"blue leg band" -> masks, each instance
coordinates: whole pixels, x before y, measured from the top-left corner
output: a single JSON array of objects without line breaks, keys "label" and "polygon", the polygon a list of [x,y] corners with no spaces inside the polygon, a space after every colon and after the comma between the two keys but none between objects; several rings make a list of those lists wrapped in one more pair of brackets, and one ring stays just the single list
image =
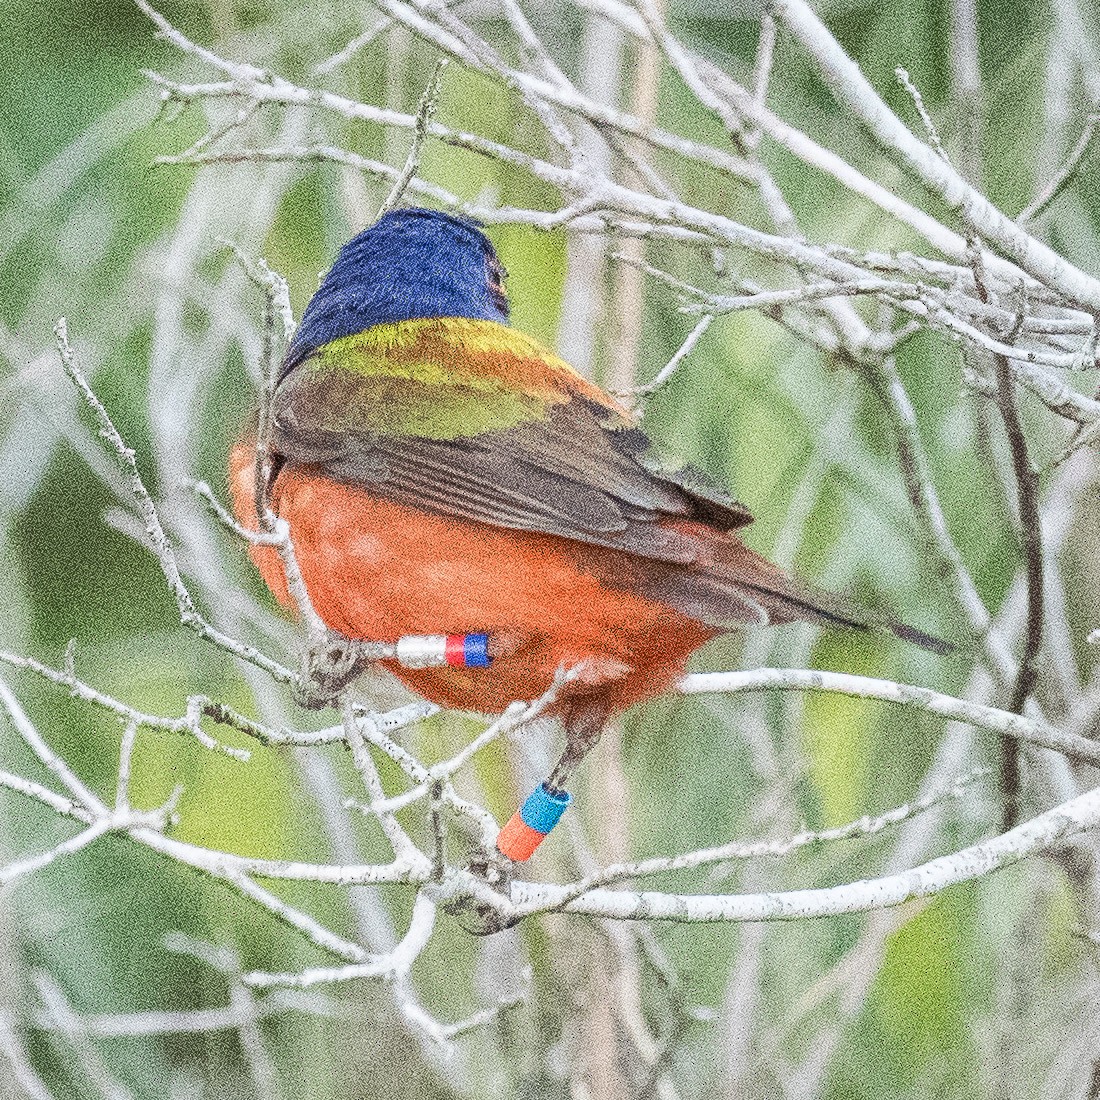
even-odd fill
[{"label": "blue leg band", "polygon": [[520,808],[520,816],[527,826],[543,834],[548,834],[556,825],[572,801],[572,795],[564,791],[549,791],[543,783],[531,793]]},{"label": "blue leg band", "polygon": [[479,633],[481,634],[466,634],[464,641],[464,651],[465,667],[488,668],[492,662],[489,653],[489,634]]}]

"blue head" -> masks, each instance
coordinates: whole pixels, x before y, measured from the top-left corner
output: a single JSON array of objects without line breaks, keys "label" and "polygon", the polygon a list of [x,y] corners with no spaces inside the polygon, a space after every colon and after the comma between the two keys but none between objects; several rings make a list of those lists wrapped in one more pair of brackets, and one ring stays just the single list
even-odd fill
[{"label": "blue head", "polygon": [[378,324],[437,317],[455,317],[507,322],[509,306],[503,286],[505,273],[490,241],[473,221],[420,207],[392,211],[344,245],[335,262],[306,308],[284,362],[284,371],[290,369],[315,349],[335,339],[352,335]]}]

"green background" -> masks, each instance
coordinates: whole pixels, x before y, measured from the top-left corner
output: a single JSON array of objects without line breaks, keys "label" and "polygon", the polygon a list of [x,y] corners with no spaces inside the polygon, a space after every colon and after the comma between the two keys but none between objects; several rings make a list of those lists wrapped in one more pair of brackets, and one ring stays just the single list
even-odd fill
[{"label": "green background", "polygon": [[[150,23],[127,3],[10,0],[0,8],[0,333],[5,363],[0,381],[0,644],[58,665],[71,638],[81,676],[139,708],[174,714],[198,690],[254,713],[259,703],[238,668],[180,628],[155,562],[129,535],[102,456],[52,353],[52,322],[64,314],[79,355],[161,499],[191,508],[152,445],[172,409],[163,387],[202,379],[179,433],[183,466],[223,489],[225,452],[249,415],[255,354],[235,333],[258,324],[259,302],[234,274],[216,236],[233,238],[287,276],[297,312],[355,223],[338,168],[305,164],[261,169],[150,167],[154,156],[180,151],[204,131],[198,107],[165,117],[141,69],[210,77],[153,36]],[[847,1003],[836,967],[870,926],[862,917],[763,928],[657,926],[652,933],[680,976],[674,996],[643,966],[643,1010],[657,1033],[673,1028],[678,1003],[714,1010],[681,1024],[669,1072],[683,1096],[722,1096],[737,1009],[730,980],[751,936],[762,975],[743,1095],[777,1097],[781,1066],[804,1063],[819,1036],[837,1036],[819,1091],[825,1097],[1050,1095],[1060,1053],[1084,1031],[1095,949],[1073,934],[1086,919],[1074,881],[1054,861],[1037,860],[895,914],[881,953],[850,961],[867,972],[862,995]],[[931,566],[905,495],[886,419],[860,381],[755,313],[717,321],[673,381],[648,402],[645,425],[667,450],[718,475],[758,516],[748,542],[829,587],[848,590],[946,638],[966,639],[962,616]],[[558,917],[485,942],[447,917],[413,975],[420,998],[446,1021],[490,1004],[518,957],[534,967],[529,1001],[459,1042],[457,1059],[443,1064],[398,1023],[387,987],[359,981],[327,992],[323,1012],[281,1010],[262,1024],[273,1076],[257,1078],[234,1031],[97,1041],[95,1062],[134,1097],[564,1096],[588,974],[611,949],[599,925]],[[943,736],[944,724],[923,713],[819,694],[801,699],[663,699],[628,715],[623,734],[632,855],[667,854],[733,838],[834,825],[911,799]],[[234,949],[243,968],[294,969],[325,961],[315,949],[228,891],[123,839],[111,838],[0,895],[1,996],[26,1027],[37,1069],[57,1098],[108,1094],[67,1040],[41,1026],[35,976],[48,973],[84,1015],[223,1006],[228,982],[216,969],[164,947],[172,930]],[[1004,211],[1017,213],[1075,138],[1089,108],[1074,80],[1062,135],[1043,114],[1052,14],[1045,5],[979,4],[983,89],[970,150],[966,107],[952,94],[950,8],[927,0],[833,4],[821,14],[903,118],[913,114],[892,73],[904,64],[942,127],[948,150],[977,153],[979,183]],[[134,801],[152,807],[182,782],[179,837],[254,856],[328,858],[318,812],[293,755],[256,747],[247,767],[145,732],[136,759]],[[1009,502],[987,459],[1003,441],[962,388],[958,350],[922,335],[899,354],[952,532],[988,606],[998,608],[1019,565]],[[375,17],[346,4],[270,5],[217,0],[164,7],[192,37],[300,80]],[[699,657],[700,668],[737,667],[740,660],[831,668],[964,690],[972,656],[937,659],[893,641],[805,629],[717,642]],[[919,198],[838,109],[798,50],[780,36],[771,106],[906,195]],[[764,155],[811,238],[884,249],[916,246],[896,227],[765,143]],[[516,325],[553,344],[559,330],[566,237],[507,226],[490,230],[509,273]],[[119,726],[29,677],[11,677],[50,743],[105,797],[113,796]],[[698,890],[826,885],[877,873],[893,848],[887,837],[677,881]],[[543,152],[536,122],[506,93],[452,64],[445,73],[439,120]],[[367,101],[415,108],[434,52],[409,40],[387,59],[384,37],[332,79],[332,87]],[[503,203],[552,207],[553,190],[473,155],[430,144],[422,174],[468,199],[493,187]],[[674,4],[670,19],[687,41],[744,76],[755,52],[756,21],[744,5]],[[1087,169],[1039,226],[1075,264],[1096,269],[1097,174]],[[667,288],[648,282],[638,377],[655,375],[691,327]],[[50,847],[73,829],[27,800],[4,794],[0,806],[4,858]],[[988,834],[1000,816],[991,778],[976,785],[921,859]],[[751,221],[756,205],[713,173],[666,166],[690,202]],[[668,129],[722,145],[721,130],[666,70],[659,119]],[[575,72],[582,21],[575,8],[544,8],[535,21],[566,71]],[[502,819],[519,793],[500,744],[480,760],[475,781]],[[402,163],[408,137],[329,123],[329,134],[364,155]],[[354,919],[339,889],[273,886],[349,935]],[[477,726],[454,718],[407,735],[425,759],[446,756]],[[1089,627],[1085,594],[1095,590],[1089,553],[1074,558],[1069,623],[1079,636]],[[266,601],[238,546],[209,533],[225,578]],[[168,299],[179,305],[177,357],[157,367],[151,342]],[[1058,452],[1062,431],[1045,412],[1025,407],[1037,458]],[[706,277],[700,257],[657,243],[647,257],[684,278]],[[189,256],[188,283],[174,300],[166,292],[165,256]],[[1,730],[4,767],[38,776],[8,728]],[[979,736],[963,751],[963,767],[995,763],[997,745]],[[263,177],[272,198],[251,223],[242,190]],[[393,887],[380,895],[398,927],[408,915],[409,893]],[[572,875],[566,857],[550,855],[534,869],[544,877]],[[360,211],[376,208],[387,188],[367,179]],[[363,829],[363,859],[385,858],[378,837]],[[281,121],[274,111],[257,125],[270,141]],[[777,782],[791,795],[778,810],[766,798]],[[761,774],[761,740],[781,778]],[[580,798],[592,832],[600,833],[597,807]],[[345,759],[323,754],[350,787]],[[1080,1035],[1082,1064],[1098,1055]]]}]

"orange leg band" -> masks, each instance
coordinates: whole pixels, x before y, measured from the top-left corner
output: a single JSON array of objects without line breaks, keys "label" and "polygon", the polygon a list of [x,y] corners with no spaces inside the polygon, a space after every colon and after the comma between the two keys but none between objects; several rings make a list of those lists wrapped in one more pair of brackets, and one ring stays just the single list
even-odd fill
[{"label": "orange leg band", "polygon": [[523,820],[520,811],[517,810],[498,835],[497,848],[504,855],[516,862],[521,862],[530,858],[548,834],[542,833],[528,825]]}]

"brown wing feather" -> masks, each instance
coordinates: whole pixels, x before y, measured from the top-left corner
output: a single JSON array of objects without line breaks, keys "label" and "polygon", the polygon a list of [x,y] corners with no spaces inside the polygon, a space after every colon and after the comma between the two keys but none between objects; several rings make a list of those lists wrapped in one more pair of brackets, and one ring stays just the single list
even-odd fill
[{"label": "brown wing feather", "polygon": [[274,447],[287,462],[320,466],[333,479],[361,486],[382,497],[438,513],[520,530],[535,531],[622,550],[655,560],[687,563],[700,560],[699,539],[660,524],[663,519],[696,520],[728,530],[751,523],[750,512],[694,471],[664,471],[657,466],[648,439],[636,429],[612,422],[608,410],[580,397],[548,408],[546,419],[466,438],[449,439],[382,435],[320,429],[298,419],[292,406],[278,409]]},{"label": "brown wing feather", "polygon": [[333,479],[357,485],[382,498],[451,517],[562,537],[584,544],[626,551],[632,557],[594,566],[611,586],[641,592],[719,630],[749,623],[778,623],[807,619],[864,628],[881,627],[939,653],[951,647],[916,630],[878,616],[853,601],[819,589],[789,575],[744,545],[734,532],[753,521],[750,511],[695,469],[663,469],[647,437],[597,403],[579,395],[549,407],[546,418],[459,439],[385,435],[322,428],[291,399],[276,404],[275,447],[285,462],[318,466]]}]

